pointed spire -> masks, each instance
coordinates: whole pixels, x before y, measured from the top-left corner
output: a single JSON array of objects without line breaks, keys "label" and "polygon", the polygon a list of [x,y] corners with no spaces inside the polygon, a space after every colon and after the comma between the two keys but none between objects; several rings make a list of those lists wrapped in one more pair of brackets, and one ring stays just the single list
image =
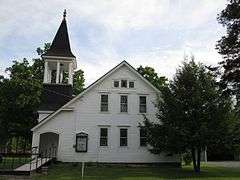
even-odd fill
[{"label": "pointed spire", "polygon": [[66,18],[66,10],[65,8],[63,15],[63,19],[61,24],[54,38],[50,48],[44,55],[47,56],[53,56],[70,57],[75,57],[72,53],[71,51],[69,39],[67,27]]},{"label": "pointed spire", "polygon": [[66,9],[64,9],[63,17],[64,21],[66,17]]}]

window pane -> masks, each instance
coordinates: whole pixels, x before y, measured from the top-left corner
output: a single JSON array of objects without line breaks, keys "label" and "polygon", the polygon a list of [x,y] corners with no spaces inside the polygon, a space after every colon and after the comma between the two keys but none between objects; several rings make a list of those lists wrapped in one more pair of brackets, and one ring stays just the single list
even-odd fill
[{"label": "window pane", "polygon": [[127,96],[121,96],[121,103],[127,103]]},{"label": "window pane", "polygon": [[146,138],[140,138],[140,146],[147,146],[147,143]]},{"label": "window pane", "polygon": [[108,133],[108,129],[106,128],[101,128],[100,131],[100,136],[103,137],[107,137]]},{"label": "window pane", "polygon": [[120,108],[120,112],[128,112],[128,96],[121,96],[120,99],[120,104],[121,102],[120,106],[121,104]]},{"label": "window pane", "polygon": [[108,146],[108,143],[107,138],[102,138],[101,136],[100,141],[100,146]]},{"label": "window pane", "polygon": [[127,88],[127,80],[121,80],[121,87]]},{"label": "window pane", "polygon": [[146,137],[146,130],[142,128],[140,128],[140,137]]},{"label": "window pane", "polygon": [[146,131],[145,129],[141,128],[140,129],[140,146],[146,146],[147,144]]},{"label": "window pane", "polygon": [[119,87],[119,81],[114,81],[114,87]]},{"label": "window pane", "polygon": [[147,108],[146,101],[146,96],[140,96],[139,99],[139,112],[142,113],[146,113]]},{"label": "window pane", "polygon": [[127,129],[120,129],[120,137],[127,137]]},{"label": "window pane", "polygon": [[146,113],[146,105],[140,105],[140,113]]},{"label": "window pane", "polygon": [[100,146],[108,146],[108,129],[106,128],[100,128]]},{"label": "window pane", "polygon": [[146,96],[140,96],[140,104],[146,104]]},{"label": "window pane", "polygon": [[108,111],[108,95],[101,95],[101,111],[103,112]]},{"label": "window pane", "polygon": [[129,88],[134,88],[134,82],[132,81],[130,82],[129,83]]},{"label": "window pane", "polygon": [[120,138],[120,146],[127,146],[127,138]]},{"label": "window pane", "polygon": [[101,102],[108,102],[108,95],[101,95]]}]

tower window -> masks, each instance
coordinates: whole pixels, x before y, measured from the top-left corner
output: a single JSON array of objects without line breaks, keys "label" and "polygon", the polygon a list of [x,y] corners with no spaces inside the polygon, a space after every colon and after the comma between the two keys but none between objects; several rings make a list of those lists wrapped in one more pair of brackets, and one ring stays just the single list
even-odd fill
[{"label": "tower window", "polygon": [[127,88],[127,80],[121,80],[121,87],[126,88]]}]

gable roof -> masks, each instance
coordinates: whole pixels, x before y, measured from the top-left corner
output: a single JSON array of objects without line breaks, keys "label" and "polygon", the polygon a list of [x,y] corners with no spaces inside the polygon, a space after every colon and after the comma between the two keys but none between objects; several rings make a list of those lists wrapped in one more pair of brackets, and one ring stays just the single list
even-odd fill
[{"label": "gable roof", "polygon": [[55,56],[66,57],[70,57],[75,58],[75,57],[71,51],[69,39],[67,26],[66,19],[66,12],[64,12],[64,14],[63,19],[59,28],[54,38],[49,50],[42,56]]},{"label": "gable roof", "polygon": [[96,86],[98,84],[108,77],[114,72],[116,71],[121,67],[125,65],[126,66],[135,74],[146,83],[151,87],[158,93],[160,93],[160,91],[154,86],[145,78],[132,66],[127,62],[126,61],[122,61],[122,62],[109,71],[90,85],[82,92],[74,98],[57,110],[42,120],[42,121],[30,130],[34,131],[35,130],[44,124],[49,120],[59,113],[60,112],[65,109],[67,109],[67,105],[68,106],[84,95],[86,93]]}]

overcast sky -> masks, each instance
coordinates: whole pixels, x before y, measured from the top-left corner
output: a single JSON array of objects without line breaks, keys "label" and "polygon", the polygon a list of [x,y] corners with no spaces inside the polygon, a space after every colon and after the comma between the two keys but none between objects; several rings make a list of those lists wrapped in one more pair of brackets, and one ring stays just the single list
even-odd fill
[{"label": "overcast sky", "polygon": [[38,56],[35,52],[36,48],[41,46],[46,42],[51,42],[61,22],[63,10],[67,8],[67,20],[71,46],[73,54],[77,57],[78,68],[84,69],[87,85],[98,78],[123,60],[127,61],[136,68],[140,65],[148,65],[154,67],[159,74],[171,78],[175,72],[176,68],[180,65],[183,59],[184,55],[194,54],[197,60],[211,65],[216,64],[222,59],[215,49],[216,42],[225,33],[225,29],[216,21],[217,14],[226,6],[226,0],[121,0],[53,0],[49,1],[43,0],[1,0],[0,11],[0,75],[4,72],[5,68],[11,65],[12,60],[20,60],[25,57],[31,59]]}]

